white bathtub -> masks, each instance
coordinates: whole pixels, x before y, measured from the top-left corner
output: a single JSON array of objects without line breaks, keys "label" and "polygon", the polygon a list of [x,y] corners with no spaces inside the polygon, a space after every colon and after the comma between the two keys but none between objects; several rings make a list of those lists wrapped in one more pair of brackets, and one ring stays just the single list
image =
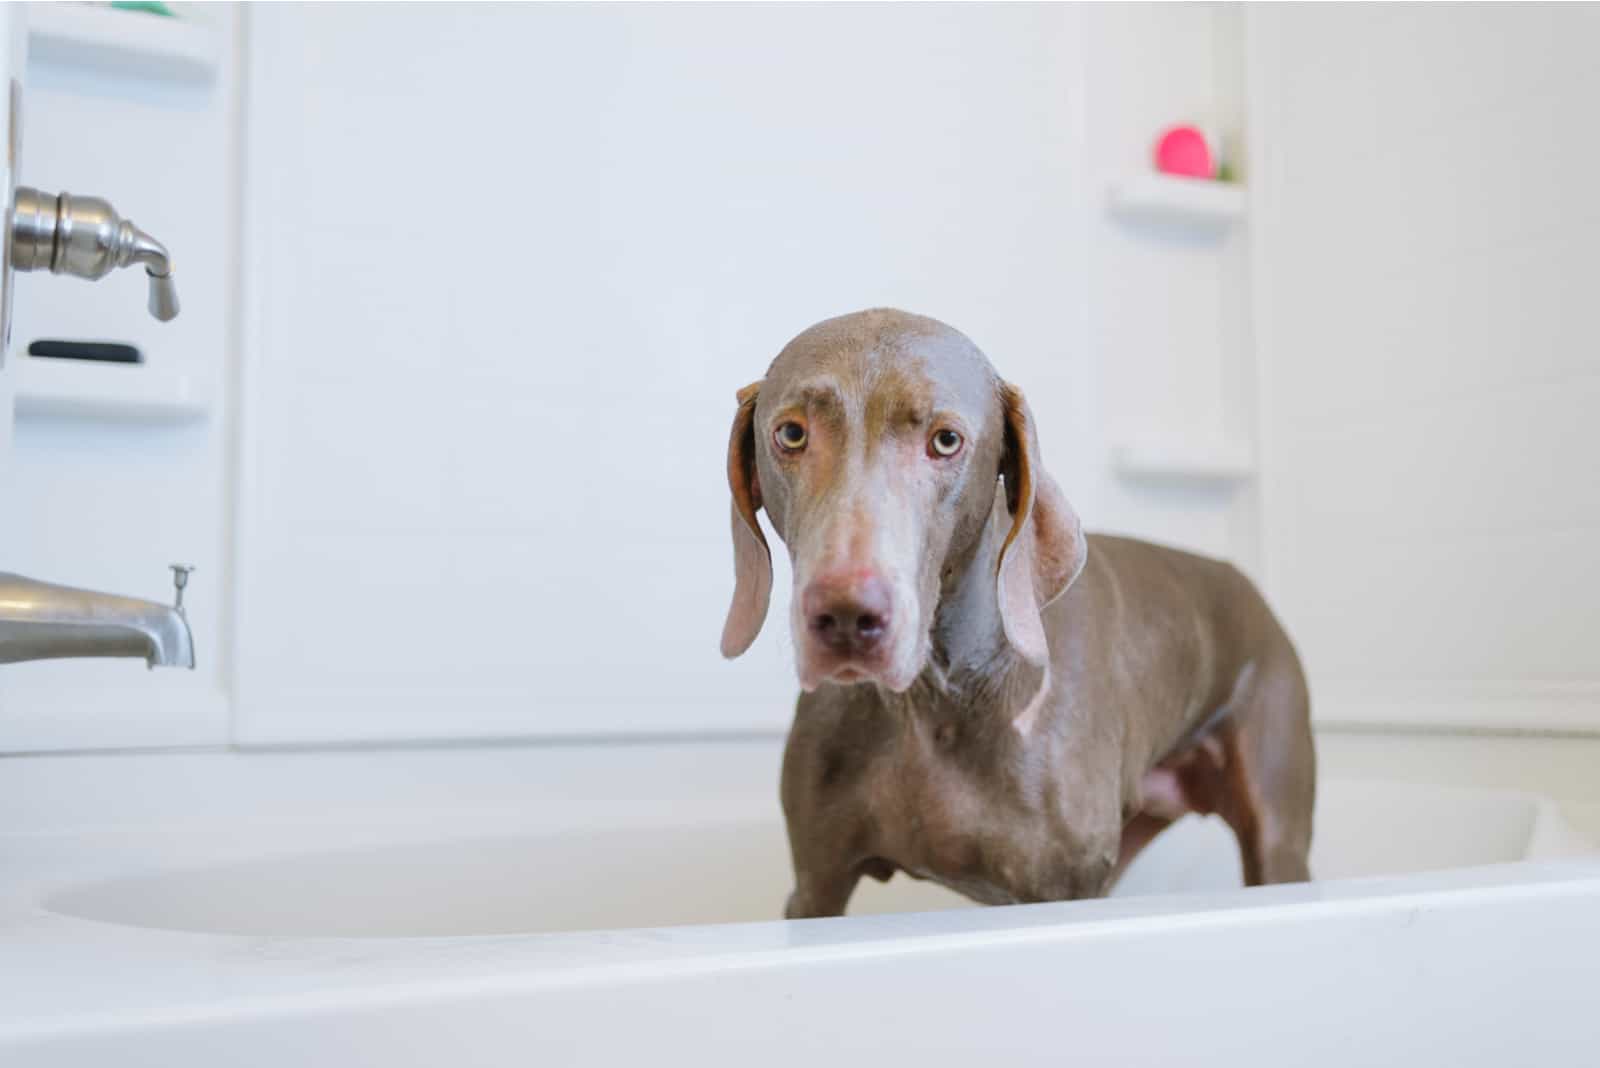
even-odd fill
[{"label": "white bathtub", "polygon": [[0,1065],[218,1066],[726,1063],[1034,1063],[1592,1063],[1600,1035],[1600,865],[1550,802],[1518,795],[1334,782],[1323,788],[1312,886],[1237,890],[1237,856],[1224,829],[1199,820],[1170,832],[1130,871],[1119,900],[995,909],[969,909],[944,891],[904,879],[864,884],[848,918],[774,923],[788,888],[787,857],[770,785],[775,746],[753,743],[717,749],[531,750],[92,759],[0,763],[0,927]]}]

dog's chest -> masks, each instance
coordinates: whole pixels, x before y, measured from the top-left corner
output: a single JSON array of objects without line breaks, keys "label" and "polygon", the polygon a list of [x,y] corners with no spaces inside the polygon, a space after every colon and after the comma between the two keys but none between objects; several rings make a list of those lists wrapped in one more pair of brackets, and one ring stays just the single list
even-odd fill
[{"label": "dog's chest", "polygon": [[1053,853],[1053,834],[1044,791],[1028,778],[1026,765],[1007,749],[964,734],[959,723],[922,722],[905,731],[873,762],[860,795],[874,839],[874,852],[915,876],[932,879],[983,902],[1003,903],[1032,898]]}]

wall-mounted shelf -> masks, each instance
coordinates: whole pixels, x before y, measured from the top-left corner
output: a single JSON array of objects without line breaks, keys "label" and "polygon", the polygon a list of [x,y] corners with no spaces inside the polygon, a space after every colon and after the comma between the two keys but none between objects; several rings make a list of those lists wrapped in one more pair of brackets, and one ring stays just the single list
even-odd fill
[{"label": "wall-mounted shelf", "polygon": [[1257,472],[1252,450],[1240,443],[1226,443],[1195,446],[1173,442],[1147,441],[1117,445],[1112,452],[1112,464],[1118,475],[1129,480],[1167,483],[1188,482],[1215,484],[1232,484],[1252,480]]},{"label": "wall-mounted shelf", "polygon": [[216,78],[220,51],[218,36],[211,26],[194,20],[71,2],[29,3],[27,21],[31,60],[43,63],[88,68],[100,72],[144,79],[192,84],[208,84]]},{"label": "wall-mounted shelf", "polygon": [[1113,182],[1108,189],[1108,206],[1113,214],[1128,220],[1221,229],[1242,221],[1245,214],[1245,196],[1242,186],[1208,180],[1148,174],[1127,177]]},{"label": "wall-mounted shelf", "polygon": [[58,417],[129,423],[189,423],[207,418],[210,405],[191,376],[158,371],[144,365],[124,365],[14,356],[18,361],[15,406],[17,418]]}]

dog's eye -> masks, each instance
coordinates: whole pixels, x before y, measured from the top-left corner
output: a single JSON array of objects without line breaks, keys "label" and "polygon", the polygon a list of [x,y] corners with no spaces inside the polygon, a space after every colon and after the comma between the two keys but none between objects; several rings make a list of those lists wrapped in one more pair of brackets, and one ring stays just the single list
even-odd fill
[{"label": "dog's eye", "polygon": [[786,451],[793,452],[802,449],[807,441],[807,432],[804,426],[797,422],[789,421],[779,425],[774,434],[774,438],[779,447]]},{"label": "dog's eye", "polygon": [[932,455],[942,458],[947,458],[955,455],[961,449],[963,442],[961,435],[952,429],[943,429],[936,432],[930,440],[930,451]]}]

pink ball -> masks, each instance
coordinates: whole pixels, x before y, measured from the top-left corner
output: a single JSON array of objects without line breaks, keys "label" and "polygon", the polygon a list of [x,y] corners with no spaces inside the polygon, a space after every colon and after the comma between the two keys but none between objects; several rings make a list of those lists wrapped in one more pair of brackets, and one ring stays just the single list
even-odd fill
[{"label": "pink ball", "polygon": [[1155,151],[1155,162],[1157,171],[1168,174],[1198,178],[1210,178],[1214,176],[1215,170],[1211,152],[1203,135],[1194,126],[1180,125],[1168,129],[1158,140]]}]

